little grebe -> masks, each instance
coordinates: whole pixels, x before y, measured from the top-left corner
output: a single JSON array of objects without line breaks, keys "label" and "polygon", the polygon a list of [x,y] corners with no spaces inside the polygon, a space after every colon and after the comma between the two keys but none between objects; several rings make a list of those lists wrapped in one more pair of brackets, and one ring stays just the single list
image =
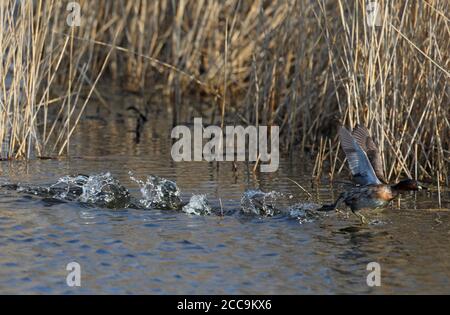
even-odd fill
[{"label": "little grebe", "polygon": [[394,185],[389,185],[385,182],[380,154],[368,131],[364,126],[357,125],[351,134],[345,127],[341,127],[339,135],[342,147],[346,155],[354,182],[360,186],[342,193],[334,204],[326,205],[319,209],[321,211],[330,211],[334,210],[343,202],[360,218],[363,223],[366,223],[365,217],[356,211],[366,208],[376,208],[384,206],[399,195],[403,191],[416,191],[424,188],[415,180],[409,179],[403,180]]}]

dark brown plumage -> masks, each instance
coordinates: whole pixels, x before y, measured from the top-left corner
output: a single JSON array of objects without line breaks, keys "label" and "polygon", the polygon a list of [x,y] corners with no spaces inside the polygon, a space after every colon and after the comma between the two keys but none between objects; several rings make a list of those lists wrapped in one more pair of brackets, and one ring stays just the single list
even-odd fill
[{"label": "dark brown plumage", "polygon": [[335,210],[343,201],[365,224],[365,217],[355,211],[367,208],[375,208],[384,206],[399,195],[402,191],[415,191],[423,188],[417,181],[410,179],[403,180],[394,185],[388,185],[385,180],[380,153],[369,133],[366,127],[357,124],[352,133],[342,126],[339,133],[342,147],[346,155],[349,167],[352,173],[354,182],[361,185],[341,194],[334,204],[329,205],[325,205],[318,211],[330,211]]}]

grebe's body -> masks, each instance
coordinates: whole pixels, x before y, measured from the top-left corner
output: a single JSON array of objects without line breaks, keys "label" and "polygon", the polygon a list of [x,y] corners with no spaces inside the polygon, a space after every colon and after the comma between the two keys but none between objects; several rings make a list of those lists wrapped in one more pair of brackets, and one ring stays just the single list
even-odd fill
[{"label": "grebe's body", "polygon": [[383,207],[399,195],[403,191],[415,191],[423,188],[417,181],[410,179],[403,180],[394,185],[387,185],[384,179],[383,171],[380,154],[367,129],[361,125],[357,125],[351,134],[344,126],[340,130],[340,138],[342,147],[346,155],[351,172],[355,183],[362,185],[342,193],[334,204],[324,206],[319,210],[326,211],[330,211],[336,209],[341,203],[345,203],[351,210],[354,213],[359,216],[362,222],[365,222],[364,217],[355,211],[363,209]]}]

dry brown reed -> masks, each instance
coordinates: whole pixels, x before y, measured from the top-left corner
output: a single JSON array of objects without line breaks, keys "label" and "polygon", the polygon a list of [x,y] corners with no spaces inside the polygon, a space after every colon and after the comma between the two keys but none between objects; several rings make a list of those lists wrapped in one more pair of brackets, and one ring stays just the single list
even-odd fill
[{"label": "dry brown reed", "polygon": [[[89,93],[99,93],[95,88],[96,78],[104,71],[109,79],[122,82],[125,89],[135,92],[150,90],[158,83],[164,83],[166,95],[172,96],[172,109],[176,122],[183,98],[194,93],[211,96],[210,106],[221,115],[219,125],[225,120],[244,123],[280,126],[281,144],[287,153],[310,155],[315,162],[314,176],[320,177],[327,174],[333,177],[343,169],[344,160],[338,146],[336,131],[340,123],[350,127],[360,122],[368,126],[380,147],[386,173],[391,180],[404,176],[443,182],[449,185],[450,145],[449,74],[450,52],[449,3],[444,0],[377,1],[381,12],[376,25],[368,24],[370,15],[365,1],[318,0],[310,1],[181,0],[177,1],[156,0],[116,1],[101,0],[97,1],[81,1],[82,24],[72,29],[65,25],[65,1],[24,2],[16,17],[12,14],[15,1],[3,1],[0,10],[0,51],[4,57],[0,66],[0,78],[2,82],[0,125],[0,142],[10,137],[7,151],[1,151],[9,157],[28,156],[32,150],[38,155],[64,152],[68,146],[70,136],[87,102],[79,100],[87,92],[81,87],[87,84]],[[5,88],[10,68],[14,71],[12,88]],[[56,118],[50,123],[48,110],[56,107]],[[57,81],[62,87],[59,94],[49,87]],[[49,150],[51,135],[57,135]]]}]

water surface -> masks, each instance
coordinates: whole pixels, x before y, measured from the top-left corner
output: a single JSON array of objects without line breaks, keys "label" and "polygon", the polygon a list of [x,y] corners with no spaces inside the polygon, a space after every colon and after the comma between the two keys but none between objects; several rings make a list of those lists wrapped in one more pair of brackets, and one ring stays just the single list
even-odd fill
[{"label": "water surface", "polygon": [[[199,216],[173,210],[126,208],[111,209],[75,201],[64,202],[7,188],[0,189],[0,293],[67,294],[89,293],[96,294],[116,293],[121,294],[264,294],[369,293],[450,293],[450,205],[448,192],[441,194],[441,209],[435,191],[407,195],[387,208],[367,214],[372,224],[363,227],[353,215],[335,213],[306,219],[284,214],[269,217],[246,214],[241,211],[241,198],[246,190],[253,189],[283,193],[283,207],[300,202],[331,202],[342,188],[338,185],[331,188],[326,184],[313,185],[310,178],[312,166],[305,157],[282,158],[278,172],[273,174],[252,174],[252,166],[240,162],[235,170],[232,163],[173,162],[170,156],[170,118],[164,106],[159,112],[149,112],[149,121],[144,125],[138,145],[134,131],[135,118],[128,112],[112,113],[105,119],[90,117],[83,121],[71,142],[70,159],[4,162],[0,164],[2,182],[49,187],[65,175],[109,173],[125,187],[136,200],[142,197],[139,185],[129,177],[131,171],[136,178],[144,179],[151,174],[173,180],[180,190],[183,202],[188,202],[191,196],[205,194],[212,209],[224,213]],[[81,265],[81,287],[73,288],[66,285],[66,265],[73,261]],[[382,286],[371,288],[366,283],[368,262],[378,262],[381,266]],[[297,181],[312,194],[312,200],[287,177]],[[117,103],[130,102],[126,97],[117,99]]]}]

